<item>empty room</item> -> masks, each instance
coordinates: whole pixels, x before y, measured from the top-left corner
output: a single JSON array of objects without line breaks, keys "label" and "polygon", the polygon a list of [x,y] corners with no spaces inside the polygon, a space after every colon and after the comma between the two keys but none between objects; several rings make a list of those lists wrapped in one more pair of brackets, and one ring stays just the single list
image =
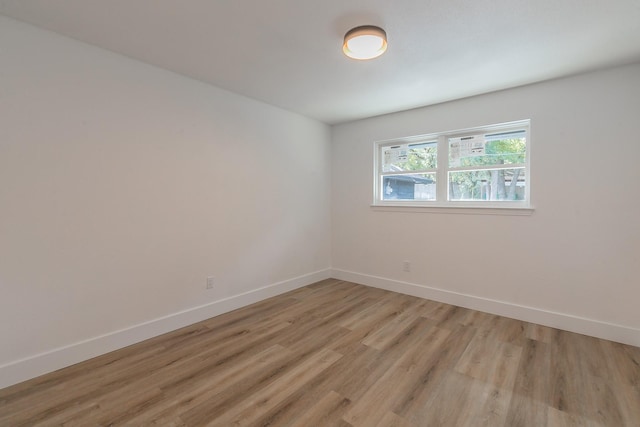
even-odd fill
[{"label": "empty room", "polygon": [[340,426],[639,427],[640,423],[640,131],[640,4],[637,0],[408,0],[394,1],[0,0],[0,426]]}]

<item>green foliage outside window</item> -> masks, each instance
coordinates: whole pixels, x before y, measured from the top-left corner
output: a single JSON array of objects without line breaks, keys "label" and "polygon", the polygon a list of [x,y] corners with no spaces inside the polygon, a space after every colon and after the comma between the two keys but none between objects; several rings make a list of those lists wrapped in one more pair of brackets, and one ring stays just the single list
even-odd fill
[{"label": "green foliage outside window", "polygon": [[[518,200],[517,183],[523,171],[522,166],[511,169],[495,169],[452,172],[449,179],[450,190],[450,198],[460,198],[474,200]],[[525,164],[526,138],[506,138],[486,141],[484,155],[464,157],[460,158],[458,167],[474,166],[475,167],[484,165],[491,166],[507,164]]]}]

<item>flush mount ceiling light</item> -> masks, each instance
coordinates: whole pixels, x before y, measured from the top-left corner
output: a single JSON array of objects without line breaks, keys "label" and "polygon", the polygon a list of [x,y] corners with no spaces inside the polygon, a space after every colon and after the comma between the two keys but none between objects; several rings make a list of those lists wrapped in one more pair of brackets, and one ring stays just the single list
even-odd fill
[{"label": "flush mount ceiling light", "polygon": [[381,28],[374,26],[367,25],[357,27],[350,30],[345,34],[343,47],[343,51],[345,55],[351,58],[361,60],[373,59],[383,54],[387,48],[387,43],[386,32]]}]

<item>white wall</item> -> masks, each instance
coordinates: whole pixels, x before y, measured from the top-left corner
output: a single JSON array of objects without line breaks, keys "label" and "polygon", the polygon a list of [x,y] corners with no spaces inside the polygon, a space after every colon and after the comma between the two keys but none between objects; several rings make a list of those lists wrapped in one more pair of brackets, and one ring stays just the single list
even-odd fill
[{"label": "white wall", "polygon": [[[640,115],[640,64],[636,64],[428,107],[340,125],[333,128],[332,245],[334,276],[431,298],[615,340],[640,345],[640,133],[637,126]],[[512,121],[531,118],[532,200],[535,210],[531,216],[504,216],[391,212],[372,209],[373,141]],[[402,272],[403,260],[411,261],[412,272]]]},{"label": "white wall", "polygon": [[[0,16],[0,387],[320,279],[330,276],[330,128],[320,123]],[[215,290],[204,290],[207,275],[215,275]]]}]

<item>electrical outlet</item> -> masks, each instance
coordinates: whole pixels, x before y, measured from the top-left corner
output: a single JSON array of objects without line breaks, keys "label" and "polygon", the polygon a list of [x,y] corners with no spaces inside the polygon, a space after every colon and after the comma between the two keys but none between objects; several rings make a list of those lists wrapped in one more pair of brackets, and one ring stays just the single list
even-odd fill
[{"label": "electrical outlet", "polygon": [[210,277],[207,277],[206,285],[206,289],[212,289],[214,285],[214,278],[212,276],[208,276]]},{"label": "electrical outlet", "polygon": [[403,261],[403,271],[406,272],[410,272],[411,270],[411,266],[409,261]]}]

